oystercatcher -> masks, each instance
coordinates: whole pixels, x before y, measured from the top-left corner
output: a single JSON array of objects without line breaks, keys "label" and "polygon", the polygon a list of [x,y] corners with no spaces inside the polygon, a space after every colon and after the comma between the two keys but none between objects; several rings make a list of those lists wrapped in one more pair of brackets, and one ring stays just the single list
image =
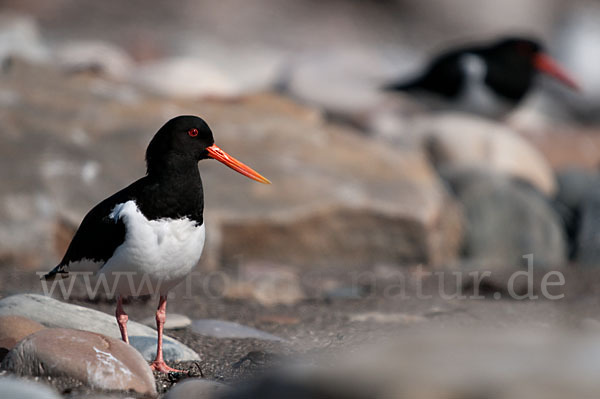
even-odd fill
[{"label": "oystercatcher", "polygon": [[269,184],[268,180],[249,167],[229,155],[215,145],[211,130],[203,119],[193,116],[179,116],[169,121],[155,134],[146,151],[147,175],[99,203],[85,216],[73,238],[61,262],[43,278],[67,277],[70,271],[93,271],[98,278],[103,277],[114,290],[117,298],[116,317],[123,341],[128,342],[126,323],[128,318],[122,306],[123,297],[152,294],[159,294],[160,298],[156,316],[158,336],[156,357],[150,367],[161,372],[179,372],[165,364],[163,359],[162,346],[163,327],[166,317],[167,292],[184,279],[200,259],[205,239],[203,188],[197,162],[209,158],[215,159],[244,175],[259,182]]},{"label": "oystercatcher", "polygon": [[551,76],[572,89],[578,90],[578,85],[556,62],[545,53],[541,44],[537,40],[510,37],[502,39],[489,44],[466,46],[450,50],[434,58],[423,73],[411,80],[396,82],[385,86],[384,90],[407,92],[414,95],[432,108],[453,109],[497,118],[503,116],[517,106],[530,90],[537,74],[541,72]]}]

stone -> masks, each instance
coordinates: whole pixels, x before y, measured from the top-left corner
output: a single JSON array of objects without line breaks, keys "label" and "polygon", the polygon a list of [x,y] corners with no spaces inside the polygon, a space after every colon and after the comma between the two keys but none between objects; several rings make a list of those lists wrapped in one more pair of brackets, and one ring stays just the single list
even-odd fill
[{"label": "stone", "polygon": [[44,326],[25,317],[19,316],[0,316],[0,348],[12,349],[15,345],[18,342],[27,336],[33,333],[45,328]]},{"label": "stone", "polygon": [[0,62],[12,56],[17,56],[25,58],[29,60],[39,62],[47,59],[49,52],[41,40],[38,26],[35,20],[29,16],[12,13],[2,13],[0,16]]},{"label": "stone", "polygon": [[118,79],[127,79],[133,72],[134,66],[133,61],[126,52],[114,45],[107,42],[78,40],[80,41],[72,41],[61,44],[53,51],[58,65],[62,68],[69,72],[90,71],[99,72]]},{"label": "stone", "polygon": [[239,300],[250,300],[255,301],[265,306],[273,306],[279,304],[292,305],[305,298],[305,296],[300,285],[298,274],[293,268],[270,263],[262,263],[252,262],[247,264],[243,264],[239,266],[234,280],[228,282],[225,287],[224,296],[227,298]]},{"label": "stone", "polygon": [[[592,188],[600,185],[600,178],[595,172],[577,167],[570,167],[557,172],[558,191],[555,200],[555,207],[564,222],[566,233],[569,243],[569,259],[575,260],[580,249],[585,252],[593,247],[592,242],[587,237],[580,241],[582,223],[582,211],[585,206],[586,212],[590,213],[591,199],[596,191]],[[593,225],[586,224],[586,229],[593,228]],[[583,258],[590,258],[586,253]]]},{"label": "stone", "polygon": [[428,150],[433,162],[438,169],[453,169],[485,171],[525,180],[546,195],[551,196],[556,192],[556,181],[551,167],[538,150],[524,139],[505,125],[471,115],[456,113],[445,113],[437,115],[429,116],[416,119],[410,133]]},{"label": "stone", "polygon": [[[33,294],[22,294],[0,299],[0,316],[13,315],[22,315],[47,327],[57,327],[86,330],[117,339],[121,339],[120,332],[114,316],[98,311],[80,306],[64,303],[49,297]],[[127,326],[129,335],[132,345],[142,353],[147,361],[152,361],[156,354],[156,340],[157,334],[155,330],[139,323],[130,320]],[[170,349],[164,353],[166,361],[196,361],[200,359],[197,353],[190,348],[172,338],[165,335],[163,341],[165,347]],[[150,340],[153,340],[154,351],[150,350]],[[138,342],[140,347],[135,347]]]},{"label": "stone", "polygon": [[[293,266],[328,266],[361,267],[381,263],[422,263],[438,267],[450,263],[457,257],[463,235],[461,210],[448,194],[423,152],[411,147],[396,148],[368,137],[351,128],[325,122],[318,111],[273,94],[254,94],[232,101],[204,98],[167,98],[124,83],[116,84],[99,76],[86,75],[72,76],[48,67],[16,61],[0,81],[0,89],[15,92],[21,98],[16,105],[0,108],[0,179],[8,183],[0,187],[0,254],[10,254],[15,263],[33,254],[32,267],[40,268],[57,263],[63,255],[65,228],[57,228],[64,220],[73,221],[73,231],[88,210],[97,203],[145,174],[144,154],[146,146],[158,128],[174,115],[199,113],[209,123],[219,146],[269,178],[274,183],[268,187],[248,180],[216,162],[204,161],[199,163],[205,190],[207,239],[201,265],[204,270],[225,266],[235,267],[241,262],[268,262]],[[105,94],[133,90],[139,95],[137,101],[121,101]],[[82,109],[91,111],[66,123],[64,117]],[[14,179],[14,170],[19,170],[19,179]]]},{"label": "stone", "polygon": [[91,387],[101,389],[126,391],[130,390],[147,395],[156,395],[156,388],[152,371],[142,356],[132,347],[119,340],[86,331],[60,328],[47,328],[39,331],[27,337],[14,347],[3,360],[2,367],[19,375],[56,377],[67,376],[78,380]]},{"label": "stone", "polygon": [[446,175],[463,207],[467,222],[467,230],[464,249],[466,257],[479,268],[495,267],[510,268],[526,264],[523,255],[534,254],[534,267],[560,267],[565,264],[567,255],[567,246],[563,223],[546,198],[535,189],[527,184],[511,180],[505,177],[486,173],[462,172],[452,175]]},{"label": "stone", "polygon": [[577,232],[575,261],[580,265],[586,267],[600,267],[600,230],[599,226],[600,220],[600,187],[597,183],[589,186],[582,204],[580,208],[579,227]]},{"label": "stone", "polygon": [[141,85],[163,95],[178,97],[201,97],[205,96],[226,97],[232,97],[240,94],[240,89],[232,78],[223,73],[220,69],[202,59],[180,57],[161,60],[140,67],[135,75],[135,80]]},{"label": "stone", "polygon": [[231,388],[229,386],[219,382],[201,379],[188,379],[177,384],[167,392],[164,399],[214,399],[222,397],[225,393],[229,392]]},{"label": "stone", "polygon": [[[185,315],[174,313],[167,313],[167,318],[164,327],[165,330],[176,329],[183,329],[191,325],[191,319]],[[152,328],[156,328],[156,320],[154,316],[152,316],[142,320],[141,323]]]},{"label": "stone", "polygon": [[192,331],[197,334],[220,338],[250,338],[271,341],[283,341],[283,339],[274,335],[246,326],[233,322],[214,319],[201,319],[192,321]]},{"label": "stone", "polygon": [[0,392],[3,398],[18,399],[61,399],[60,395],[47,385],[23,379],[12,377],[14,376],[0,376]]}]

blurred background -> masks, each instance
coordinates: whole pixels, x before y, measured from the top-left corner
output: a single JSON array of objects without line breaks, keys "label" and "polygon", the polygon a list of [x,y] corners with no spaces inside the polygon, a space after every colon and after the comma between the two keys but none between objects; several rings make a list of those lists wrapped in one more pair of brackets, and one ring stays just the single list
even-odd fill
[{"label": "blurred background", "polygon": [[[193,319],[210,317],[243,323],[289,338],[302,352],[344,348],[407,330],[430,331],[448,328],[520,328],[517,337],[532,337],[526,328],[553,330],[556,325],[600,330],[595,271],[600,264],[600,72],[600,3],[592,0],[365,0],[148,1],[0,0],[0,179],[0,298],[25,292],[42,292],[35,271],[46,271],[58,263],[84,214],[97,202],[145,174],[144,154],[147,143],[165,121],[180,114],[196,114],[209,122],[217,144],[273,181],[271,187],[252,183],[213,162],[199,163],[205,190],[206,248],[194,279],[202,288],[202,273],[226,272],[229,284],[176,301],[178,311]],[[463,43],[486,43],[507,36],[535,37],[579,84],[579,92],[539,74],[527,96],[504,115],[493,119],[462,112],[431,110],[407,93],[382,91],[384,84],[416,76],[434,56]],[[516,301],[504,299],[509,276],[527,265],[526,254],[534,254],[536,292],[544,272],[560,271],[566,278],[564,301]],[[440,287],[450,285],[450,293],[473,292],[473,287],[423,276],[435,271],[454,272],[493,271],[484,285],[485,300],[471,301],[444,298]],[[236,352],[215,354],[187,330],[178,337],[211,360],[207,371],[229,378],[236,374],[218,356],[235,361],[255,344],[237,346]],[[409,293],[415,293],[417,279],[431,288],[432,300],[389,298],[400,275]],[[134,301],[131,305],[142,315],[152,315],[154,302]],[[81,304],[110,312],[109,301],[92,302],[79,298]],[[558,363],[538,387],[564,371]],[[512,343],[502,336],[492,357]],[[574,352],[567,339],[555,345]],[[425,347],[440,337],[426,338],[418,344]],[[568,392],[577,378],[568,378],[564,384]],[[514,358],[501,359],[509,368]],[[586,372],[600,367],[595,360]]]}]

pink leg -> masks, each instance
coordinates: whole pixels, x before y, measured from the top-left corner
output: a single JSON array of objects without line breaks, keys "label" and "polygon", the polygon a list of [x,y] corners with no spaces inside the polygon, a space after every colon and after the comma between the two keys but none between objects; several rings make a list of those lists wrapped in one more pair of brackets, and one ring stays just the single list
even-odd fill
[{"label": "pink leg", "polygon": [[117,300],[116,317],[121,333],[122,339],[125,343],[129,343],[126,324],[128,320],[128,316],[125,312],[122,306],[122,297],[118,295]]},{"label": "pink leg", "polygon": [[166,320],[166,308],[167,296],[160,296],[159,305],[156,314],[156,319],[158,335],[157,350],[156,359],[149,365],[153,369],[164,373],[173,372],[180,373],[184,371],[174,369],[170,367],[164,362],[163,355],[162,345],[163,333],[163,327]]}]

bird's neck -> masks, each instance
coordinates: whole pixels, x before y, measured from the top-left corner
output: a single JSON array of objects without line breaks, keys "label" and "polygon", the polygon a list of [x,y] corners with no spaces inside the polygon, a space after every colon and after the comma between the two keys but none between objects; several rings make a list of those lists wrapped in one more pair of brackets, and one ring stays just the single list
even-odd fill
[{"label": "bird's neck", "polygon": [[168,161],[163,163],[155,162],[148,166],[147,178],[153,188],[153,202],[144,205],[150,213],[155,214],[157,218],[165,217],[167,218],[188,217],[202,225],[203,219],[203,210],[204,204],[202,183],[196,160],[180,158]]}]

